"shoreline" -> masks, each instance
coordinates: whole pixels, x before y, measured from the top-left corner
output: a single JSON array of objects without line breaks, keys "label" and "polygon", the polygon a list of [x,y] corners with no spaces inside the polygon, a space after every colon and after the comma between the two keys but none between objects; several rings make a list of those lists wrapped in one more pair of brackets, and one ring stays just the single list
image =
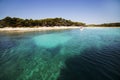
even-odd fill
[{"label": "shoreline", "polygon": [[[53,27],[18,27],[12,28],[14,27],[8,27],[0,28],[0,32],[25,32],[38,31],[42,31],[55,30],[59,30],[72,29],[77,29],[81,27],[79,26],[80,27],[76,26],[78,27],[74,26],[66,27],[67,26],[62,26],[60,27],[57,26]],[[120,27],[93,27],[89,26],[91,27],[82,27],[85,28],[120,28]]]},{"label": "shoreline", "polygon": [[15,27],[17,28],[10,27],[0,28],[0,32],[4,32],[2,31],[8,32],[12,32],[10,31],[15,32],[24,32],[37,31],[41,31],[54,30],[61,30],[68,29],[72,29],[81,28],[79,27],[73,27],[75,26],[71,27],[73,26],[69,27],[61,26],[63,27],[33,27],[35,28],[27,27]]}]

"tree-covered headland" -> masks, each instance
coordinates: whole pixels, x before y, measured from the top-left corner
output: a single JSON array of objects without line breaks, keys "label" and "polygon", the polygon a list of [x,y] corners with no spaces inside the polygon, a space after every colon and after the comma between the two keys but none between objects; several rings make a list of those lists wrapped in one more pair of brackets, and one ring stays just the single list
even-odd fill
[{"label": "tree-covered headland", "polygon": [[45,26],[47,27],[52,26],[50,27],[55,26],[85,26],[85,23],[79,22],[74,22],[70,20],[68,20],[61,18],[49,18],[36,20],[30,19],[24,19],[13,17],[14,18],[9,17],[5,17],[5,18],[0,20],[0,26],[1,28],[6,27],[38,27],[42,26],[40,27]]},{"label": "tree-covered headland", "polygon": [[109,23],[99,24],[95,24],[87,25],[89,28],[89,26],[96,27],[120,27],[120,22],[115,22],[117,23]]}]

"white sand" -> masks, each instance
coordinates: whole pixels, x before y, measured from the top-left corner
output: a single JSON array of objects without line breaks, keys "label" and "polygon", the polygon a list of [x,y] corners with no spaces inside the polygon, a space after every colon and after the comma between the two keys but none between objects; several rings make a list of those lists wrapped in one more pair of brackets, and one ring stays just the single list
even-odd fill
[{"label": "white sand", "polygon": [[78,28],[80,27],[71,26],[69,27],[62,26],[58,27],[36,27],[32,28],[28,27],[29,28],[22,27],[18,27],[14,28],[10,27],[0,28],[0,31],[5,31],[9,32],[13,31],[17,32],[21,32],[34,31],[39,31],[50,30],[54,30],[67,29],[73,29]]}]

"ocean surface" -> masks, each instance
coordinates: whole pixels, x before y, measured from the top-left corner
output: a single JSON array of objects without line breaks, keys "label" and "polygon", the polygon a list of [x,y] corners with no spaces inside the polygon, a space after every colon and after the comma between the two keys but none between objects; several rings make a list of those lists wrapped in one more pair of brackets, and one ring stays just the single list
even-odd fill
[{"label": "ocean surface", "polygon": [[0,32],[0,80],[120,80],[120,28],[85,28],[82,30],[78,29],[49,31],[33,32],[18,33],[16,32]]}]

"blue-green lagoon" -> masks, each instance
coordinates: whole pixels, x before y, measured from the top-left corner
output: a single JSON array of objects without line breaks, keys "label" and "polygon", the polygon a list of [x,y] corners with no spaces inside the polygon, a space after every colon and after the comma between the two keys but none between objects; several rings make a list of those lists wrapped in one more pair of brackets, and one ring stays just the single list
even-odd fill
[{"label": "blue-green lagoon", "polygon": [[84,30],[76,29],[64,30],[44,31],[19,33],[15,32],[8,33],[6,32],[0,32],[0,80],[120,80],[120,28],[84,28]]}]

